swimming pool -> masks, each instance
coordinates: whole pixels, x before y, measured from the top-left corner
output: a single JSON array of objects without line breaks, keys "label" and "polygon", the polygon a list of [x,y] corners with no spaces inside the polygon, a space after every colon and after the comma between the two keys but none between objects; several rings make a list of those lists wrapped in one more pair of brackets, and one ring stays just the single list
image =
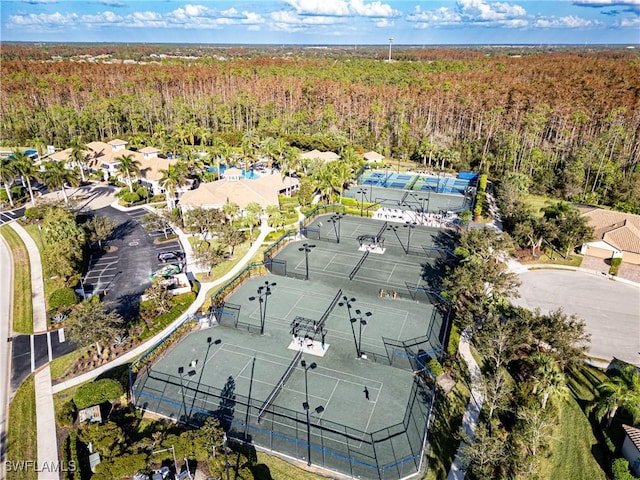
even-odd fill
[{"label": "swimming pool", "polygon": [[[246,179],[253,180],[260,178],[260,174],[256,173],[255,171],[251,169],[249,170],[241,169],[241,177]],[[212,173],[217,172],[218,168],[214,166],[211,166],[206,169],[207,172]],[[224,176],[224,174],[227,169],[226,165],[220,165],[220,175]],[[230,168],[235,168],[234,166]]]}]

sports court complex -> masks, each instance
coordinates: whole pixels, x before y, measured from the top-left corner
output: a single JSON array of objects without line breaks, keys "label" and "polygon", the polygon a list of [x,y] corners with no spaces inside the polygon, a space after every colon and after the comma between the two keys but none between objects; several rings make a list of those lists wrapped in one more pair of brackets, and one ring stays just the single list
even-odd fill
[{"label": "sports court complex", "polygon": [[162,341],[132,367],[132,399],[138,408],[198,426],[206,416],[218,416],[231,439],[275,452],[352,478],[391,479],[409,477],[421,469],[434,389],[433,379],[426,365],[432,357],[439,357],[448,332],[449,315],[446,302],[431,288],[446,265],[457,260],[451,251],[457,236],[454,231],[343,214],[340,206],[325,206],[309,214],[299,230],[288,232],[265,251],[263,263],[249,266],[213,294],[212,327],[197,329],[165,348]]}]

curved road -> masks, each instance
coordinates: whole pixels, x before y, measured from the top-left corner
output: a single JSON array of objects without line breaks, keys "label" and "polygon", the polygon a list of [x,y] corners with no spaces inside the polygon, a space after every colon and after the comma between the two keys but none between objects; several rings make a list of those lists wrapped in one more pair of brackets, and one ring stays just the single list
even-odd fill
[{"label": "curved road", "polygon": [[513,303],[532,309],[540,308],[544,313],[561,308],[568,314],[575,314],[586,322],[586,332],[591,333],[590,355],[596,358],[609,360],[614,357],[640,366],[640,288],[618,281],[612,281],[606,276],[586,272],[548,269],[522,271],[519,276],[522,282],[520,289],[520,298]]}]

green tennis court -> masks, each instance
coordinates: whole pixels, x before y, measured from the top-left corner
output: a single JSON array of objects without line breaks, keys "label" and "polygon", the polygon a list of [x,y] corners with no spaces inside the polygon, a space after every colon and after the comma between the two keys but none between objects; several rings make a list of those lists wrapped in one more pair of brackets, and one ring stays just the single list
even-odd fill
[{"label": "green tennis court", "polygon": [[[301,238],[282,247],[269,264],[272,274],[246,277],[214,312],[216,324],[211,328],[194,331],[175,345],[136,379],[133,393],[139,407],[195,425],[205,416],[214,415],[221,418],[231,437],[359,478],[399,478],[418,471],[432,395],[425,363],[440,352],[448,328],[446,305],[430,291],[432,281],[443,266],[443,259],[429,254],[430,249],[452,245],[450,234],[424,227],[401,231],[388,230],[388,222],[348,216],[340,217],[338,226],[334,215],[317,217],[309,227],[317,230],[317,239]],[[371,243],[381,244],[384,236],[384,249],[370,250]],[[409,238],[416,248],[408,248]]]}]

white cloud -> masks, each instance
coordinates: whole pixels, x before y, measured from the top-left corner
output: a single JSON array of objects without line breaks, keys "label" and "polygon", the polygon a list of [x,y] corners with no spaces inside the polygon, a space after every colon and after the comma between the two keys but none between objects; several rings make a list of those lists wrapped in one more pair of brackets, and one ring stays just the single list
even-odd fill
[{"label": "white cloud", "polygon": [[414,12],[406,17],[408,21],[414,23],[415,28],[424,28],[442,26],[475,26],[517,28],[528,26],[527,12],[522,6],[503,2],[489,2],[485,0],[458,0],[455,8],[441,7],[434,10],[422,10],[420,6],[415,7]]},{"label": "white cloud", "polygon": [[640,17],[635,17],[637,18],[624,18],[619,21],[616,26],[620,27],[621,28],[640,28]]},{"label": "white cloud", "polygon": [[377,1],[365,4],[363,0],[351,0],[349,6],[350,10],[357,15],[365,17],[370,17],[387,18],[401,15],[399,11],[393,9],[390,5]]},{"label": "white cloud", "polygon": [[385,18],[381,18],[383,19],[380,19],[375,22],[375,26],[379,28],[386,28],[395,26],[395,22],[389,20]]},{"label": "white cloud", "polygon": [[570,15],[571,16],[538,18],[533,24],[534,27],[545,28],[582,28],[596,26],[598,22],[581,18],[576,16]]},{"label": "white cloud", "polygon": [[340,16],[345,16],[349,15],[349,11],[348,4],[343,0],[286,0],[288,4],[294,8],[297,14],[302,15]]},{"label": "white cloud", "polygon": [[99,24],[105,25],[106,24],[122,24],[124,18],[110,11],[106,11],[95,15],[82,15],[79,20],[83,23],[94,25]]},{"label": "white cloud", "polygon": [[58,12],[50,14],[43,13],[39,14],[15,15],[10,15],[8,24],[12,26],[36,27],[59,28],[71,26],[75,25],[78,18],[78,15],[74,13],[64,15]]}]

